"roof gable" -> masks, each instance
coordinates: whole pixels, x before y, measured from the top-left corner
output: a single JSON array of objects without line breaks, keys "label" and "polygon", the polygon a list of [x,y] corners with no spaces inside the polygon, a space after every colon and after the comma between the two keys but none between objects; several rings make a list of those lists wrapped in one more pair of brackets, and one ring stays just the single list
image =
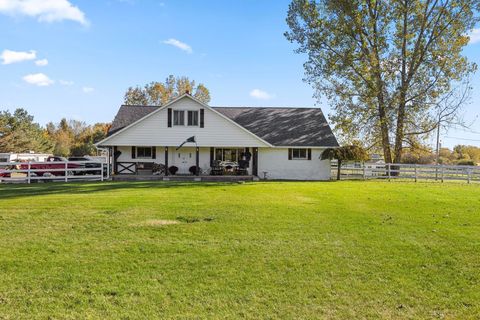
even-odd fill
[{"label": "roof gable", "polygon": [[[184,95],[162,107],[142,106],[122,106],[116,116],[111,129],[107,138],[96,144],[100,146],[115,145],[141,145],[172,146],[181,144],[185,139],[193,135],[197,137],[198,146],[216,146],[263,147],[271,145],[224,115],[188,95]],[[205,127],[183,125],[168,127],[168,108],[182,110],[204,110]]]}]

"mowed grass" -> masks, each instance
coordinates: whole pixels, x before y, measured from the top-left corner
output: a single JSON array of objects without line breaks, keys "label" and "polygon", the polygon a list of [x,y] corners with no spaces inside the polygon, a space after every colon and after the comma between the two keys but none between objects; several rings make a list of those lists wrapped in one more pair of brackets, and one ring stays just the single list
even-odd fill
[{"label": "mowed grass", "polygon": [[480,317],[480,185],[400,182],[357,181],[353,182],[277,182],[236,184],[139,182],[133,183],[55,183],[31,185],[0,185],[0,319],[143,319],[147,318],[214,319],[295,319],[329,318],[333,319],[410,318],[476,319]]}]

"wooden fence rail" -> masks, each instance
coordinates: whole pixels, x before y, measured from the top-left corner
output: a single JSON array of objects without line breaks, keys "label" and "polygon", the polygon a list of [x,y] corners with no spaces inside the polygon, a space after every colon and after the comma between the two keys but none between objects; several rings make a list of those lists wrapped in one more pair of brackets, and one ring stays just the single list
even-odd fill
[{"label": "wooden fence rail", "polygon": [[[367,163],[344,163],[341,167],[341,179],[411,179],[415,181],[422,180],[434,180],[442,182],[446,180],[459,180],[469,182],[480,182],[480,166],[466,166],[444,165],[431,165],[409,164],[389,164]],[[332,165],[332,177],[336,177],[337,166]]]},{"label": "wooden fence rail", "polygon": [[57,161],[55,162],[15,162],[3,163],[0,167],[0,183],[5,182],[31,183],[40,181],[44,182],[51,181],[63,181],[65,182],[83,180],[96,181],[102,181],[108,178],[108,171],[103,162],[94,163],[95,166],[91,166],[92,162],[86,161]]}]

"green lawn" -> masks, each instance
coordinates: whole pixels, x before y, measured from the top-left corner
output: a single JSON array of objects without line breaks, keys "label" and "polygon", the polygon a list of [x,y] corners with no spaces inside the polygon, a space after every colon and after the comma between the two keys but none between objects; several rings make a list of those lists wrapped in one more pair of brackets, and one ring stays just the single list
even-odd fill
[{"label": "green lawn", "polygon": [[[186,318],[208,319],[243,318],[253,319],[372,318],[480,318],[480,185],[400,182],[284,182],[229,184],[141,182],[135,183],[56,183],[29,185],[0,185],[0,319],[39,318],[103,319]],[[179,223],[166,225],[165,220]]]}]

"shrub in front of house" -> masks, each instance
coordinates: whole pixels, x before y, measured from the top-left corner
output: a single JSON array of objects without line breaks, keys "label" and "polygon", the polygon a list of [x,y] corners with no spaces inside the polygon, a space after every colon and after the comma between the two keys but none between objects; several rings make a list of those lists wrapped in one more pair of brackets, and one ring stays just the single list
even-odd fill
[{"label": "shrub in front of house", "polygon": [[192,166],[189,168],[189,172],[193,175],[195,175],[197,171],[197,170],[201,170],[196,166]]},{"label": "shrub in front of house", "polygon": [[169,170],[170,174],[175,175],[178,171],[179,170],[178,167],[174,166],[170,166],[168,170]]}]

